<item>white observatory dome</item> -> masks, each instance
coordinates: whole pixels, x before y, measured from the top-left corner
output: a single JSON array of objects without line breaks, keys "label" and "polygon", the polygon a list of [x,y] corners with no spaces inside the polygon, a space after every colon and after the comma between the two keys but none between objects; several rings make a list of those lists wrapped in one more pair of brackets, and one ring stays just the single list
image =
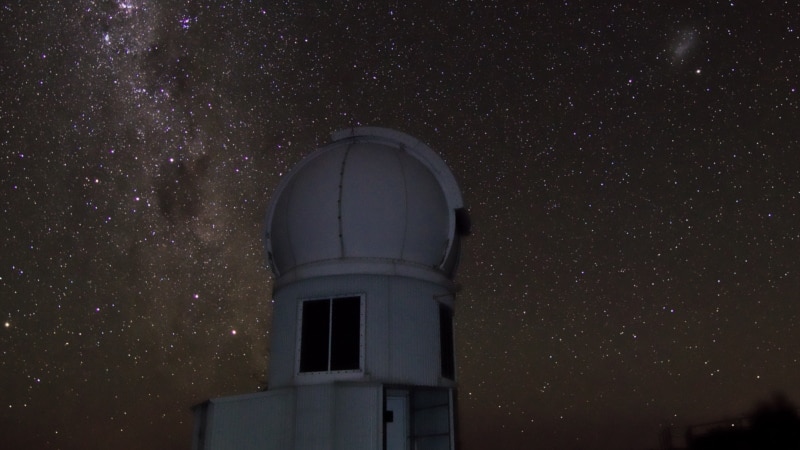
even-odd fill
[{"label": "white observatory dome", "polygon": [[406,134],[384,128],[364,127],[344,130],[333,134],[333,142],[308,156],[283,178],[271,200],[266,219],[265,246],[268,260],[279,284],[312,277],[343,274],[392,274],[431,279],[452,278],[458,262],[461,234],[468,232],[468,220],[459,189],[452,174],[440,157],[426,145]]}]

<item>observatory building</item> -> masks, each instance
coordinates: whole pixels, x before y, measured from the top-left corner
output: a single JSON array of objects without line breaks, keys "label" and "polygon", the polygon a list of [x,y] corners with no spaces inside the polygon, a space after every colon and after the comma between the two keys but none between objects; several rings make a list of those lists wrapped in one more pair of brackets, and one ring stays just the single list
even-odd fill
[{"label": "observatory building", "polygon": [[332,142],[305,158],[281,180],[267,212],[264,239],[266,256],[274,277],[274,304],[269,365],[268,391],[209,400],[195,407],[193,449],[398,450],[451,450],[456,447],[455,418],[456,374],[453,337],[454,275],[459,261],[460,240],[470,229],[458,184],[441,158],[428,146],[405,134],[384,128],[366,127],[334,132]]}]

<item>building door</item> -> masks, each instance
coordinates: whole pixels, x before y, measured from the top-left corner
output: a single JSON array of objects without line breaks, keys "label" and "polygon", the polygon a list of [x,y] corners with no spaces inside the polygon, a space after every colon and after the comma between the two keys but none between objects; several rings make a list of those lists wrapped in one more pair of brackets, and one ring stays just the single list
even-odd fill
[{"label": "building door", "polygon": [[386,398],[385,426],[386,446],[386,450],[410,450],[409,443],[409,422],[408,418],[409,412],[409,399],[406,392],[398,391],[388,391]]}]

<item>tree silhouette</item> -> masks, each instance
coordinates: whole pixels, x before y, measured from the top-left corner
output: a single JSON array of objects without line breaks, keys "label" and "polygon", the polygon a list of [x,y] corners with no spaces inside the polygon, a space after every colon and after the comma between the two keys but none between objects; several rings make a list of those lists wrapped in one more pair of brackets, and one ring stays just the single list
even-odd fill
[{"label": "tree silhouette", "polygon": [[729,422],[720,422],[720,426],[698,436],[694,436],[690,429],[687,438],[687,442],[689,450],[800,450],[800,417],[795,406],[788,399],[783,393],[776,393],[770,401],[759,403],[747,418],[740,422],[746,426],[733,427]]},{"label": "tree silhouette", "polygon": [[753,443],[759,444],[757,448],[783,450],[795,450],[800,449],[800,419],[796,408],[783,393],[776,393],[773,397],[772,401],[759,404],[751,415],[751,431]]}]

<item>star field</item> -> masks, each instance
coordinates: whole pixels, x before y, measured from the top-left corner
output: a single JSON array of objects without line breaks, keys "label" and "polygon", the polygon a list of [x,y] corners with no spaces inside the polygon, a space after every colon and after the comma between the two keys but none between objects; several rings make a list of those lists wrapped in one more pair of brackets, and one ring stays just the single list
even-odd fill
[{"label": "star field", "polygon": [[2,96],[0,100],[0,320],[0,431],[5,449],[190,448],[191,406],[210,397],[255,392],[267,383],[272,279],[264,264],[261,234],[267,203],[282,175],[339,129],[363,124],[390,127],[413,135],[440,152],[460,182],[473,222],[460,269],[455,321],[461,448],[656,449],[661,428],[673,427],[678,445],[685,426],[743,414],[778,390],[800,403],[800,130],[800,8],[791,2],[459,2],[224,2],[81,0],[70,2],[11,2],[0,9]]}]

